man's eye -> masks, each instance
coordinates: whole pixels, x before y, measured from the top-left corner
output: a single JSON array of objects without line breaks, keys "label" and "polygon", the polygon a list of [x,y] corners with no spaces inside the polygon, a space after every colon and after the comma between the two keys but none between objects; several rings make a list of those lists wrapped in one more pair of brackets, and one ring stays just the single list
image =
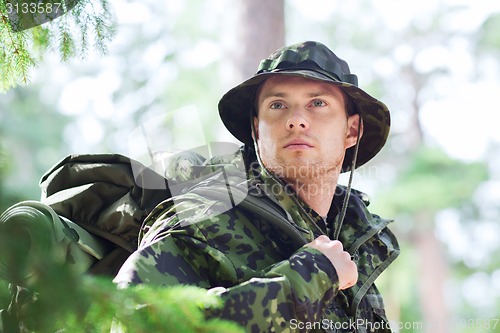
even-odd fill
[{"label": "man's eye", "polygon": [[282,102],[273,102],[272,104],[271,102],[270,108],[273,109],[280,109],[284,108],[284,106]]},{"label": "man's eye", "polygon": [[317,107],[325,106],[327,104],[324,101],[320,100],[315,100],[312,102],[312,106]]}]

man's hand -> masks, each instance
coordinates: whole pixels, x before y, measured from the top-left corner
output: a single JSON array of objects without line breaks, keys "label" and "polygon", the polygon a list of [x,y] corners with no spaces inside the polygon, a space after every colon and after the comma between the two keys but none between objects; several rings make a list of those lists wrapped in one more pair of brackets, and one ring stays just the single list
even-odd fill
[{"label": "man's hand", "polygon": [[343,290],[353,286],[357,282],[358,274],[357,265],[352,261],[349,253],[343,250],[343,246],[341,242],[337,240],[330,240],[326,235],[322,235],[305,245],[306,246],[316,249],[323,253],[331,262],[336,270],[339,281],[339,290]]}]

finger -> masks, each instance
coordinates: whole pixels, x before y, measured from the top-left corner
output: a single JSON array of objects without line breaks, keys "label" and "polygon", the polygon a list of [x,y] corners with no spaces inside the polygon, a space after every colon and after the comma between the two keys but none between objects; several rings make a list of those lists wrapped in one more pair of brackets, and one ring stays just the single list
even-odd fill
[{"label": "finger", "polygon": [[329,242],[329,244],[332,249],[334,248],[340,250],[338,251],[343,251],[343,245],[340,241],[336,240],[333,240]]},{"label": "finger", "polygon": [[344,284],[344,287],[343,285],[340,289],[339,287],[340,290],[344,290],[349,288],[355,285],[356,283],[356,281],[354,280],[352,280]]},{"label": "finger", "polygon": [[321,235],[317,237],[316,240],[323,243],[329,242],[331,241],[329,237],[325,235]]}]

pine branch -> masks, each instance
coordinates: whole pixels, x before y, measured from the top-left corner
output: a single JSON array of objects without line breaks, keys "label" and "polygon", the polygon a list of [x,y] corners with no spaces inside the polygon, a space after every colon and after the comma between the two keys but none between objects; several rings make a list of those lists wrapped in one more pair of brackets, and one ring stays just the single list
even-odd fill
[{"label": "pine branch", "polygon": [[97,8],[94,2],[90,2],[88,7],[92,8],[92,19],[94,35],[94,46],[96,50],[100,52],[100,54],[107,54],[107,44],[114,37],[115,33],[114,21],[111,14],[107,0],[102,0],[98,3],[101,8]]},{"label": "pine branch", "polygon": [[210,333],[208,332],[233,333],[244,332],[234,323],[217,319],[206,319],[205,310],[219,308],[223,305],[221,299],[213,294],[208,294],[206,290],[192,286],[182,286],[160,287],[141,285],[119,290],[109,279],[86,276],[82,276],[71,269],[70,265],[57,263],[49,256],[34,265],[35,281],[29,287],[32,296],[20,299],[16,305],[23,308],[19,323],[30,332],[109,332],[113,323],[120,326],[122,332],[163,332]]},{"label": "pine branch", "polygon": [[23,84],[29,84],[30,80],[29,72],[32,67],[35,67],[36,63],[28,49],[26,43],[28,38],[26,32],[22,31],[17,33],[17,39],[16,48],[14,52],[15,56],[13,59],[14,63],[15,61],[16,71]]},{"label": "pine branch", "polygon": [[59,28],[59,48],[60,58],[62,62],[67,62],[74,54],[75,50],[75,46],[74,41],[69,29],[69,24],[65,16],[61,21]]},{"label": "pine branch", "polygon": [[[26,31],[14,32],[7,13],[6,0],[0,0],[0,93],[22,83],[29,84],[29,71],[36,66],[36,61],[43,59],[45,53],[51,50],[55,50],[59,53],[61,61],[65,62],[76,55],[83,59],[87,54],[90,45],[101,54],[107,54],[107,46],[115,34],[115,24],[111,9],[107,0],[96,2],[89,0],[61,0],[64,11],[73,6],[72,10],[56,19],[41,26],[29,29],[31,33]],[[37,54],[36,60],[32,54]]]},{"label": "pine branch", "polygon": [[41,26],[37,26],[32,29],[30,29],[32,36],[31,36],[33,44],[33,50],[42,56],[44,52],[48,50],[49,46],[51,43],[51,30],[46,27]]},{"label": "pine branch", "polygon": [[35,66],[35,62],[27,46],[28,37],[25,31],[17,32],[13,32],[7,13],[6,5],[4,0],[0,0],[0,42],[2,46],[2,50],[0,53],[0,69],[1,75],[0,88],[0,92],[5,91],[14,86],[20,83],[27,84],[29,83],[29,72],[31,68]]},{"label": "pine branch", "polygon": [[89,44],[88,37],[89,27],[89,23],[91,19],[89,14],[84,8],[86,0],[82,0],[73,10],[72,15],[74,18],[76,25],[80,27],[81,30],[79,43],[80,43],[79,51],[78,52],[81,59],[85,58],[87,54]]}]

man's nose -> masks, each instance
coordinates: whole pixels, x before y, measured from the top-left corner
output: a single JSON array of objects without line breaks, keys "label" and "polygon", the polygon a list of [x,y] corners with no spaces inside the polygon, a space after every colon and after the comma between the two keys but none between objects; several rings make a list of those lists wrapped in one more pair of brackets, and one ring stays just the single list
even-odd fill
[{"label": "man's nose", "polygon": [[307,130],[309,127],[309,123],[304,114],[304,111],[298,110],[294,110],[290,115],[287,120],[286,124],[286,128],[289,130],[297,131],[298,130]]}]

